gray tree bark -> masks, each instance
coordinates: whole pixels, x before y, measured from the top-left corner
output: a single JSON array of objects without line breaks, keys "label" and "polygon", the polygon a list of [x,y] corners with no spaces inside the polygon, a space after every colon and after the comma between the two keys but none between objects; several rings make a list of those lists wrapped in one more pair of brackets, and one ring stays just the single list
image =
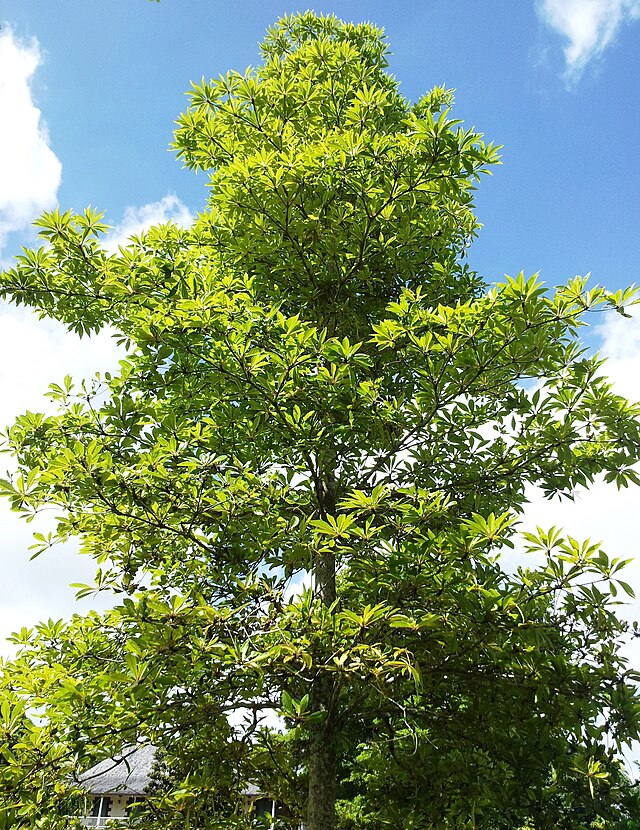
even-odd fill
[{"label": "gray tree bark", "polygon": [[[327,671],[319,668],[313,682],[310,698],[312,712],[322,712],[325,716],[323,721],[312,725],[309,746],[307,821],[309,830],[334,830],[335,824],[338,731],[334,679]],[[324,604],[330,606],[336,600],[336,562],[334,554],[317,554],[313,566],[314,591]],[[331,473],[319,479],[317,490],[319,512],[322,517],[335,514],[336,501],[334,477]]]}]

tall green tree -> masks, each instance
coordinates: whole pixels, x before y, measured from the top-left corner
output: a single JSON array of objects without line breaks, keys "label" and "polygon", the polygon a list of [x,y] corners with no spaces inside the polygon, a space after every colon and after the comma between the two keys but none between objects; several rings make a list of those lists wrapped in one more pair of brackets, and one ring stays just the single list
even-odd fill
[{"label": "tall green tree", "polygon": [[514,544],[528,484],[565,497],[602,475],[622,486],[638,481],[639,409],[614,393],[577,337],[589,314],[609,308],[623,312],[631,292],[608,293],[578,277],[553,291],[522,275],[489,288],[464,260],[478,227],[473,211],[473,188],[497,160],[496,150],[451,116],[452,93],[438,87],[412,105],[387,71],[387,45],[380,30],[307,13],[283,19],[267,33],[259,66],[193,86],[189,109],[179,119],[174,148],[187,166],[209,175],[210,198],[193,227],[157,226],[110,255],[99,240],[106,229],[97,213],[48,213],[38,221],[44,247],[23,253],[1,279],[1,294],[86,335],[110,326],[128,349],[118,371],[77,387],[70,378],[50,389],[57,415],[26,413],[6,433],[20,471],[1,486],[16,510],[28,518],[47,506],[57,508],[57,531],[36,538],[36,554],[75,536],[99,565],[95,587],[121,597],[115,609],[17,633],[19,656],[3,668],[3,807],[17,810],[23,826],[62,827],[61,800],[84,765],[139,740],[159,745],[167,773],[140,820],[146,827],[244,827],[250,819],[243,794],[250,784],[282,802],[291,825],[303,818],[310,830],[341,828],[568,827],[567,804],[607,821],[613,809],[621,748],[638,736],[639,698],[619,646],[627,630],[612,612],[623,561],[553,530],[525,534],[524,543],[541,564],[505,571],[500,554]]}]

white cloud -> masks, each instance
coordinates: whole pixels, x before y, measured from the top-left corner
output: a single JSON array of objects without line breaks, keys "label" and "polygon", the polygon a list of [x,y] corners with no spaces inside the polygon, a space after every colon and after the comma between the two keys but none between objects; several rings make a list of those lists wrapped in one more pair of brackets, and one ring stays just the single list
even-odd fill
[{"label": "white cloud", "polygon": [[185,204],[174,194],[168,194],[158,201],[147,204],[140,207],[126,207],[122,220],[107,236],[104,243],[106,248],[115,253],[120,245],[125,245],[131,236],[136,235],[153,226],[166,223],[170,221],[181,227],[187,227],[193,223],[194,218]]},{"label": "white cloud", "polygon": [[[122,354],[108,330],[92,337],[81,339],[67,331],[63,325],[48,319],[41,320],[32,312],[0,301],[0,432],[15,420],[16,416],[29,409],[33,411],[52,411],[52,404],[43,396],[51,382],[60,382],[67,373],[77,381],[93,377],[96,371],[115,371]],[[29,561],[28,551],[34,530],[42,532],[51,529],[51,518],[45,518],[28,525],[12,512],[4,500],[0,505],[0,570],[4,576],[0,584],[0,654],[12,654],[12,648],[2,640],[16,629],[34,624],[41,619],[63,617],[95,607],[107,607],[110,597],[90,598],[76,603],[73,590],[68,587],[71,582],[92,582],[95,571],[94,560],[78,555],[76,546],[68,545],[46,553],[33,562]],[[194,218],[178,197],[170,194],[156,202],[126,209],[120,222],[107,237],[106,246],[114,251],[130,237],[153,225],[171,221],[183,226],[191,224]],[[12,461],[7,455],[0,458],[0,477]]]},{"label": "white cloud", "polygon": [[[16,309],[0,302],[0,430],[4,430],[21,413],[28,409],[35,411],[52,411],[51,402],[42,396],[51,382],[60,382],[67,372],[78,380],[91,377],[98,371],[115,370],[121,354],[109,332],[81,340],[55,321],[38,319],[35,314],[23,308]],[[27,524],[11,511],[4,499],[0,505],[0,570],[3,575],[0,585],[0,655],[11,653],[12,649],[1,641],[12,631],[35,624],[39,619],[67,617],[74,612],[104,605],[106,600],[87,599],[80,604],[76,603],[73,590],[68,587],[70,582],[92,582],[96,564],[88,558],[79,556],[75,546],[69,545],[44,554],[34,562],[29,561],[29,548],[34,530],[43,532],[51,529],[51,517],[43,517],[32,524]],[[6,468],[12,466],[12,459],[5,455],[0,458],[0,475],[4,476]]]},{"label": "white cloud", "polygon": [[[619,491],[615,485],[598,482],[588,490],[577,491],[574,501],[545,500],[540,494],[532,492],[530,504],[525,516],[525,523],[530,527],[536,524],[546,528],[555,525],[563,528],[575,538],[591,538],[595,541],[602,541],[604,549],[612,555],[637,558],[629,568],[629,580],[636,586],[639,598],[634,608],[635,615],[640,619],[640,534],[638,528],[640,489],[633,486]],[[629,319],[610,313],[596,332],[600,341],[599,355],[607,359],[601,371],[612,383],[614,391],[632,401],[640,401],[640,314]]]},{"label": "white cloud", "polygon": [[640,16],[640,0],[537,0],[536,8],[541,19],[565,39],[564,53],[566,66],[565,78],[569,84],[578,81],[589,62],[598,58],[613,41],[621,26]]},{"label": "white cloud", "polygon": [[14,308],[3,302],[0,306],[0,390],[0,431],[26,408],[35,411],[51,411],[51,405],[43,396],[49,384],[61,381],[65,374],[70,374],[76,379],[89,378],[97,371],[113,369],[121,355],[109,331],[104,331],[92,337],[82,339],[68,332],[63,325],[48,319],[40,320],[37,315],[23,308]]},{"label": "white cloud", "polygon": [[[638,524],[640,513],[640,488],[631,486],[620,491],[613,485],[599,481],[587,490],[578,491],[574,501],[558,500],[548,501],[532,489],[529,494],[530,501],[523,518],[522,530],[533,530],[537,525],[547,529],[555,525],[577,540],[590,539],[601,544],[608,556],[634,559],[621,576],[635,588],[636,600],[631,600],[621,591],[621,598],[625,604],[618,606],[617,613],[625,620],[640,620],[640,535]],[[629,319],[611,313],[606,316],[605,321],[596,331],[600,341],[600,355],[608,359],[601,371],[613,382],[614,391],[633,401],[640,401],[640,313]],[[640,667],[640,641],[632,640],[626,646],[625,653],[633,667]],[[627,772],[635,778],[639,775],[633,764],[640,759],[640,746],[636,744],[627,754]],[[517,555],[511,559],[522,563],[522,558]]]},{"label": "white cloud", "polygon": [[31,82],[35,72],[42,62],[42,54],[35,38],[27,43],[17,38],[9,27],[4,26],[0,34],[0,149],[0,250],[4,244],[8,233],[26,228],[41,211],[55,206],[57,192],[61,179],[61,164],[51,148],[46,127],[32,97]]}]

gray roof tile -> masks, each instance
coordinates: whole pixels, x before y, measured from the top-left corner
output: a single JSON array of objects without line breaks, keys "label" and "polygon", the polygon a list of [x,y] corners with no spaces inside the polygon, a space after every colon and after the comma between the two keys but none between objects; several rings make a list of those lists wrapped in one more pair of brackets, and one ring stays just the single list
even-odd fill
[{"label": "gray roof tile", "polygon": [[79,776],[79,782],[90,794],[97,795],[117,794],[122,795],[144,795],[148,786],[155,757],[156,749],[151,745],[141,745],[126,748],[119,756],[103,760]]}]

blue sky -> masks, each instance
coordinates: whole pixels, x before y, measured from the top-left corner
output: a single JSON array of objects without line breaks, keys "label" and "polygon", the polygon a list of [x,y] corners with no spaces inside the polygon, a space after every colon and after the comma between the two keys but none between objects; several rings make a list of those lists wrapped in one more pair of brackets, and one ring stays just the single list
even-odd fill
[{"label": "blue sky", "polygon": [[[503,146],[503,164],[478,192],[478,213],[486,228],[471,253],[473,264],[490,279],[522,269],[541,272],[550,283],[590,270],[596,280],[615,287],[639,278],[640,246],[632,244],[638,235],[640,168],[635,157],[640,124],[637,100],[640,54],[640,22],[632,19],[634,4],[613,0],[547,0],[546,4],[525,0],[433,0],[391,3],[334,1],[314,4],[315,11],[331,12],[350,20],[369,19],[385,28],[393,51],[391,66],[408,98],[415,99],[436,83],[444,83],[457,90],[456,114]],[[284,13],[305,8],[290,2],[239,0],[233,4],[210,0],[164,0],[158,5],[141,0],[113,0],[102,4],[76,0],[5,0],[0,13],[18,39],[37,38],[43,59],[32,79],[33,97],[48,127],[51,147],[62,164],[62,183],[56,195],[62,205],[79,209],[90,203],[105,209],[112,222],[118,222],[125,207],[151,203],[173,192],[193,211],[202,204],[205,179],[184,171],[167,150],[174,120],[184,106],[190,80],[244,67],[259,60],[257,46],[267,26]],[[584,8],[592,5],[592,23],[605,31],[617,6],[622,19],[608,46],[601,53],[599,40],[586,52],[583,74],[567,73],[564,50],[584,27]],[[564,21],[564,34],[551,26],[555,7],[576,8],[574,23]],[[5,258],[20,242],[17,234],[2,251]],[[599,5],[610,11],[598,19]]]},{"label": "blue sky", "polygon": [[[503,165],[480,185],[476,210],[485,226],[470,253],[471,262],[490,282],[508,273],[540,271],[550,285],[591,270],[595,281],[617,288],[640,279],[640,87],[640,0],[396,0],[392,2],[322,1],[312,7],[354,21],[367,19],[385,28],[392,48],[391,68],[407,98],[416,99],[436,83],[457,89],[455,115],[503,146]],[[147,223],[173,217],[185,223],[204,204],[206,179],[183,170],[167,148],[190,81],[257,63],[263,33],[281,14],[304,10],[307,6],[273,0],[164,0],[158,5],[142,0],[3,0],[0,13],[0,263],[8,264],[21,245],[33,239],[30,223],[42,209],[59,205],[80,210],[90,203],[105,211],[115,229],[111,244]],[[26,408],[42,408],[42,390],[68,372],[81,376],[112,366],[119,357],[107,335],[80,344],[57,326],[2,305],[0,309],[0,425]],[[40,617],[64,615],[74,607],[66,583],[86,580],[93,568],[70,551],[59,551],[28,566],[25,554],[32,528],[19,525],[3,506],[0,510],[0,635]],[[530,524],[565,524],[574,536],[602,538],[609,552],[636,554],[639,495],[598,485],[590,494],[579,494],[574,506],[547,504],[532,492]],[[621,393],[640,400],[640,321],[617,318],[596,325],[589,340],[610,358],[608,371]],[[640,567],[635,564],[628,578],[640,587]],[[640,617],[640,605],[626,612]]]}]

